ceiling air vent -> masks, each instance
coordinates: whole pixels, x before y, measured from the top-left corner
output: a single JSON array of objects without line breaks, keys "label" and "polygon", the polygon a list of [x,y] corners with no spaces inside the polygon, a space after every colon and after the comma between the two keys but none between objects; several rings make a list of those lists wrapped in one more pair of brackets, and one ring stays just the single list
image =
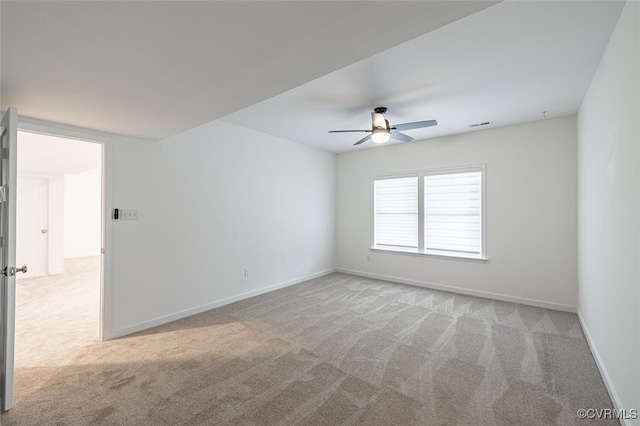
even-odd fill
[{"label": "ceiling air vent", "polygon": [[474,124],[470,124],[469,127],[472,128],[484,126],[492,124],[492,121],[485,121],[487,122],[483,122]]}]

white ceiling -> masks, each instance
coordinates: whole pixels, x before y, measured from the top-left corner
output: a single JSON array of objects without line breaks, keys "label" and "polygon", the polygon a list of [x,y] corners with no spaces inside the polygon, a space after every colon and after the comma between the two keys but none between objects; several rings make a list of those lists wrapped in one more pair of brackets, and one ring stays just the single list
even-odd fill
[{"label": "white ceiling", "polygon": [[13,2],[2,1],[2,106],[16,105],[21,115],[109,132],[159,140],[216,118],[334,152],[370,148],[372,143],[352,147],[362,134],[327,134],[330,129],[369,129],[371,110],[378,105],[390,108],[387,117],[392,124],[429,119],[438,119],[439,126],[405,132],[418,140],[470,131],[469,124],[490,121],[498,127],[542,118],[576,114],[624,4],[617,1],[539,1],[473,2],[451,1],[405,2],[322,2]]},{"label": "white ceiling", "polygon": [[16,106],[21,115],[114,133],[158,140],[224,116],[322,76],[492,5],[496,1],[435,1],[421,2],[231,1],[194,2],[178,1],[121,2],[115,1],[63,2],[53,1],[3,1],[1,5],[2,107]]},{"label": "white ceiling", "polygon": [[26,132],[18,132],[17,167],[18,174],[26,174],[46,176],[53,176],[67,174],[76,174],[97,167],[101,166],[101,145],[94,143],[85,142],[64,138]]},{"label": "white ceiling", "polygon": [[327,134],[328,130],[371,128],[370,111],[377,106],[388,106],[387,118],[392,124],[433,119],[438,121],[438,127],[410,130],[405,133],[419,140],[471,131],[470,124],[492,121],[492,126],[502,126],[577,113],[623,7],[623,3],[606,1],[560,1],[510,2],[498,4],[262,102],[228,116],[223,120],[334,152],[374,147],[371,141],[354,148],[353,143],[366,135],[361,133]]}]

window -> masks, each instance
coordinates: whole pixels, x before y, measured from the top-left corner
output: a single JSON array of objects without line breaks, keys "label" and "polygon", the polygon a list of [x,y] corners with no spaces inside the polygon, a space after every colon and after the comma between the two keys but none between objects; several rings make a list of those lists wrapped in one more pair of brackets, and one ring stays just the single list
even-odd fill
[{"label": "window", "polygon": [[418,176],[375,180],[375,235],[374,240],[376,246],[385,246],[389,248],[397,248],[418,249]]},{"label": "window", "polygon": [[424,195],[425,251],[429,251],[466,253],[477,256],[481,256],[481,171],[440,174],[431,174],[424,176]]},{"label": "window", "polygon": [[483,259],[485,255],[484,251],[484,193],[483,189],[484,165],[463,168],[421,171],[411,175],[386,176],[374,178],[374,229],[373,248],[378,249],[410,252],[443,256]]}]

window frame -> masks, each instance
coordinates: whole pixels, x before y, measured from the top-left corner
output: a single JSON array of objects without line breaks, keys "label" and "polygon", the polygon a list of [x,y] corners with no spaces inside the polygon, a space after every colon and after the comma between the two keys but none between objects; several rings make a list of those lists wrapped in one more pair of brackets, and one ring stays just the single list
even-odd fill
[{"label": "window frame", "polygon": [[[486,163],[470,165],[422,169],[395,173],[377,174],[373,175],[371,181],[371,197],[370,201],[371,217],[371,233],[370,250],[375,251],[395,254],[425,256],[440,259],[457,260],[487,263],[486,212]],[[439,253],[435,251],[425,249],[425,176],[461,173],[466,172],[480,172],[481,179],[480,186],[480,199],[481,203],[480,210],[480,255],[461,252],[453,252]],[[384,179],[405,178],[408,177],[416,177],[418,181],[418,249],[408,249],[385,246],[376,246],[375,241],[376,230],[375,209],[375,181]]]}]

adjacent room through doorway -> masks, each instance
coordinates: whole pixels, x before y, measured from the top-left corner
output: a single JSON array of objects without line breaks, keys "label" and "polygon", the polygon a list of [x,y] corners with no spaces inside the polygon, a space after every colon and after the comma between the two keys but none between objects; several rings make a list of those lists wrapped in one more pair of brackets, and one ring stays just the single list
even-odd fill
[{"label": "adjacent room through doorway", "polygon": [[99,341],[101,287],[102,215],[103,189],[102,174],[102,144],[28,132],[18,132],[17,201],[17,262],[28,267],[27,273],[18,277],[16,288],[16,342],[15,361],[17,390],[20,390],[20,370],[27,369],[56,367],[72,356],[73,349]]}]

